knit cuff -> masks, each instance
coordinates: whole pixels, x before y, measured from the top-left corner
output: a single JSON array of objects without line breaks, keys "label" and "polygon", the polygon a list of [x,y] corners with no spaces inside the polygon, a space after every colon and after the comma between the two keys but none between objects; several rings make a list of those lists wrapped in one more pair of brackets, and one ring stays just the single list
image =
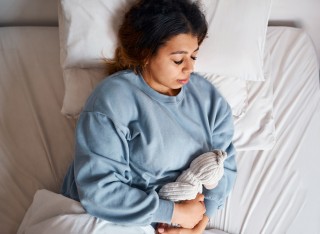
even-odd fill
[{"label": "knit cuff", "polygon": [[209,200],[205,199],[206,215],[209,217],[213,217],[219,208],[220,209],[223,206],[221,205],[220,205],[216,202],[212,200]]},{"label": "knit cuff", "polygon": [[171,223],[172,218],[173,214],[174,206],[174,202],[167,200],[159,199],[159,205],[157,210],[154,214],[152,223],[153,222],[158,223]]}]

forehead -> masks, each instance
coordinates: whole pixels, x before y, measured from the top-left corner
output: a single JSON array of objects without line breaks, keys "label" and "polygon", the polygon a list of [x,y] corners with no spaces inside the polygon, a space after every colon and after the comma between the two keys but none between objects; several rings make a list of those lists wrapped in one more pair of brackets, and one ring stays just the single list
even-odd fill
[{"label": "forehead", "polygon": [[190,34],[179,34],[169,39],[164,46],[162,46],[159,50],[160,53],[172,54],[191,53],[195,52],[198,48],[198,38]]}]

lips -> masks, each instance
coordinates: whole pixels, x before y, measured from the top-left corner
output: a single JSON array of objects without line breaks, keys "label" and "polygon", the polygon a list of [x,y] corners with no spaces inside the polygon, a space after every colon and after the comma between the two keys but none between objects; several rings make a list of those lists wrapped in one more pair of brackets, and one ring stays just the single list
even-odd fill
[{"label": "lips", "polygon": [[179,79],[178,81],[179,83],[184,85],[188,83],[189,82],[189,78],[185,79]]}]

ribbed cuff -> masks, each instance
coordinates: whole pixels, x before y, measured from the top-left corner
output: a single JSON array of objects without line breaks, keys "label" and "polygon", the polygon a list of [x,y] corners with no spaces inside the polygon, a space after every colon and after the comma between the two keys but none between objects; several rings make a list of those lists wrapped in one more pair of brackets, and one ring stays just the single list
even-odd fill
[{"label": "ribbed cuff", "polygon": [[213,217],[217,210],[221,208],[221,205],[220,205],[214,201],[213,200],[209,200],[205,199],[206,215],[209,217]]},{"label": "ribbed cuff", "polygon": [[171,223],[174,207],[174,202],[167,200],[159,199],[159,206],[153,217],[153,221],[151,222],[160,223]]}]

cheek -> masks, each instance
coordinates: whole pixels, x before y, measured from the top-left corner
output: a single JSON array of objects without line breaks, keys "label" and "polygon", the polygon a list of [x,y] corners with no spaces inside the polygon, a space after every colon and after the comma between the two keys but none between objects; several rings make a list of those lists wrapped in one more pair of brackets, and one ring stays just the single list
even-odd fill
[{"label": "cheek", "polygon": [[174,81],[179,77],[180,71],[179,67],[174,65],[170,65],[166,66],[163,70],[162,68],[161,75],[167,82],[172,82]]},{"label": "cheek", "polygon": [[181,72],[182,74],[182,69],[181,67],[183,66],[178,66],[174,64],[170,67],[170,72],[172,77],[176,77],[180,76]]},{"label": "cheek", "polygon": [[161,74],[166,77],[174,77],[181,72],[181,68],[175,64],[171,61],[172,60],[168,61],[162,60],[164,61],[160,61],[154,65],[154,71],[160,75]]},{"label": "cheek", "polygon": [[181,76],[182,68],[173,62],[171,59],[164,56],[163,57],[153,60],[151,65],[152,73],[154,74],[154,78],[155,77],[163,82],[170,82],[174,80],[175,80]]},{"label": "cheek", "polygon": [[181,67],[183,66],[175,64],[172,60],[168,61],[167,61],[165,65],[164,63],[164,70],[166,70],[169,76],[171,73],[171,76],[175,76],[179,74],[181,71]]}]

